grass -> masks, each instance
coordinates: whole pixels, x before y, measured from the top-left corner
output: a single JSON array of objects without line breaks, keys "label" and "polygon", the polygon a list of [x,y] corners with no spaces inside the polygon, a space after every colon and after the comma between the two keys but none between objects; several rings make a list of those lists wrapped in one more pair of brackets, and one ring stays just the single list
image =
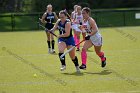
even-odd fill
[{"label": "grass", "polygon": [[[41,31],[32,31],[26,32],[28,31],[16,32],[1,32],[0,35],[0,93],[57,93],[114,93],[140,93],[140,84],[139,86],[140,80],[140,57],[139,59],[140,51],[140,33],[139,31],[140,27],[121,27],[119,28],[101,28],[101,33],[104,41],[102,50],[103,49],[107,58],[107,65],[104,69],[100,67],[100,60],[91,47],[88,51],[88,57],[87,70],[81,71],[81,74],[76,74],[74,66],[68,55],[66,57],[67,69],[63,72],[60,71],[60,64],[57,53],[53,55],[47,53],[47,49],[46,38],[45,32]],[[80,52],[75,52],[79,59],[80,64],[81,63]],[[56,51],[58,54],[57,45],[56,47]],[[35,73],[38,76],[34,76]]]}]

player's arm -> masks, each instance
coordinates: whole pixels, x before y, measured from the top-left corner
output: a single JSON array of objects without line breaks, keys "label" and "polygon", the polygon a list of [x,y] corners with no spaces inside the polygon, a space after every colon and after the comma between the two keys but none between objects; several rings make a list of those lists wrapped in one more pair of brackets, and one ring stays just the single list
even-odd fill
[{"label": "player's arm", "polygon": [[73,19],[73,23],[76,23],[76,14],[75,14]]},{"label": "player's arm", "polygon": [[71,18],[73,21],[73,11],[71,14]]},{"label": "player's arm", "polygon": [[45,12],[42,17],[41,20],[42,23],[47,23],[45,20],[46,15],[47,17],[47,12]]},{"label": "player's arm", "polygon": [[60,37],[68,37],[70,34],[71,26],[71,22],[67,22],[65,25],[65,33],[61,35],[58,36]]},{"label": "player's arm", "polygon": [[91,33],[87,35],[86,34],[85,40],[89,40],[91,38],[89,37],[95,34],[96,34],[97,30],[96,24],[94,20],[91,18],[89,20],[89,24],[91,28],[90,27]]},{"label": "player's arm", "polygon": [[95,34],[96,34],[97,30],[96,21],[95,23],[94,19],[90,18],[89,22],[91,29],[91,33],[90,34],[91,36]]},{"label": "player's arm", "polygon": [[[74,22],[75,21],[75,17],[73,11],[71,14],[71,21]],[[74,15],[74,19],[73,17]]]},{"label": "player's arm", "polygon": [[55,20],[58,20],[58,18],[55,12],[54,13]]}]

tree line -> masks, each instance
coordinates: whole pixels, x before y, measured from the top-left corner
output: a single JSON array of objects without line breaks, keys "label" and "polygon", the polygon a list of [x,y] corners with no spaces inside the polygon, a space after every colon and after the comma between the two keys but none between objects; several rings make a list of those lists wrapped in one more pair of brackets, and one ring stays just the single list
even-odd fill
[{"label": "tree line", "polygon": [[56,11],[59,10],[63,9],[72,10],[74,5],[77,4],[83,6],[87,6],[91,8],[92,9],[102,9],[119,8],[140,8],[140,4],[139,0],[0,0],[0,11],[1,13],[5,12],[3,13],[12,12],[41,12],[45,11],[47,4],[52,4],[54,8]]}]

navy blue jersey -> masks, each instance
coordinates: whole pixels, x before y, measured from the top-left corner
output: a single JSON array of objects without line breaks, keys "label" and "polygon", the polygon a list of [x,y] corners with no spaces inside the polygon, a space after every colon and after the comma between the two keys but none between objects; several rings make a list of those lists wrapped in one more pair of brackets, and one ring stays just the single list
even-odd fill
[{"label": "navy blue jersey", "polygon": [[47,21],[47,23],[54,23],[54,21],[55,17],[53,11],[52,13],[47,13],[46,18],[45,16],[45,21]]},{"label": "navy blue jersey", "polygon": [[[59,21],[58,26],[59,34],[61,35],[65,33],[66,33],[65,30],[65,26],[67,22],[71,22],[70,21],[68,18],[63,24],[61,21]],[[72,29],[70,29],[70,35],[67,37],[63,37],[66,38],[73,36],[72,35]]]}]

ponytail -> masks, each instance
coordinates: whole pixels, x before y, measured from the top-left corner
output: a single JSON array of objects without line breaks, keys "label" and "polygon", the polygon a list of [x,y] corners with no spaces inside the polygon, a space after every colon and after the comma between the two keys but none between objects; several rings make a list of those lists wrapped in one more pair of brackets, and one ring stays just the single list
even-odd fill
[{"label": "ponytail", "polygon": [[64,10],[62,10],[58,13],[63,14],[68,17],[68,19],[72,20],[71,19],[71,18],[66,9]]}]

